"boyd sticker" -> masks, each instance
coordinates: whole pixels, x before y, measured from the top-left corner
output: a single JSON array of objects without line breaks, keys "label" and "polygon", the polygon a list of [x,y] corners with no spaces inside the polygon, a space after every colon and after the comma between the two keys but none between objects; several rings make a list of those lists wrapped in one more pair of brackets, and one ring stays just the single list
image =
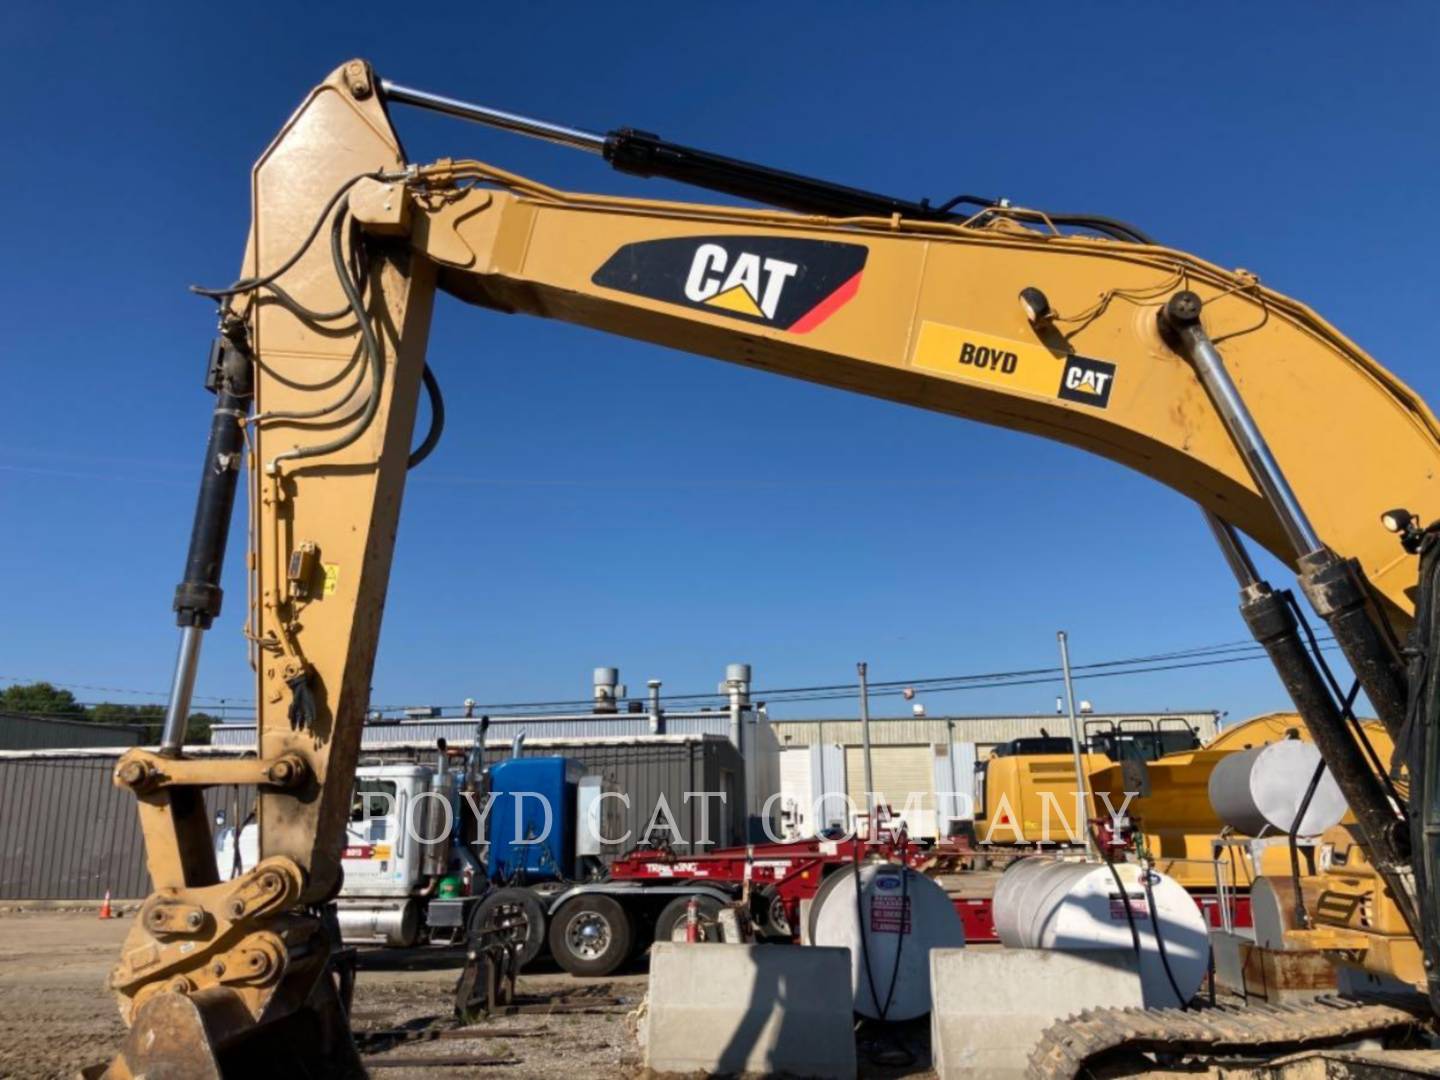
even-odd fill
[{"label": "boyd sticker", "polygon": [[1073,354],[1058,356],[1038,343],[997,338],[956,327],[928,321],[923,324],[910,360],[913,366],[955,379],[986,384],[999,389],[1082,404],[1092,408],[1108,408],[1118,369],[1114,363]]}]

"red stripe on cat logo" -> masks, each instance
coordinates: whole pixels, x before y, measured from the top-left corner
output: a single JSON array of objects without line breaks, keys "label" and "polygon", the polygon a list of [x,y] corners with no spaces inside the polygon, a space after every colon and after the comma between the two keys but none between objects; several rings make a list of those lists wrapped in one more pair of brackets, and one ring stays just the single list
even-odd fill
[{"label": "red stripe on cat logo", "polygon": [[807,333],[820,325],[857,293],[863,271],[859,271],[789,327],[789,332],[799,334]]}]

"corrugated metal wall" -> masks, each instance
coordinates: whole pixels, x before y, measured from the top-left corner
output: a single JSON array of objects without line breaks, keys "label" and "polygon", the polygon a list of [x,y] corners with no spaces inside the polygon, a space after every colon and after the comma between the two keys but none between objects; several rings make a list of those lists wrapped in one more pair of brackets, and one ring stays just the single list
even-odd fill
[{"label": "corrugated metal wall", "polygon": [[[874,746],[872,750],[874,792],[898,815],[902,815],[917,835],[935,836],[933,784],[930,747]],[[858,812],[864,813],[868,805],[865,783],[864,756],[862,747],[846,747],[847,792]],[[908,815],[904,814],[906,806],[910,808]]]},{"label": "corrugated metal wall", "polygon": [[[0,853],[0,899],[101,899],[108,889],[114,897],[130,899],[146,896],[151,890],[134,796],[112,785],[111,775],[116,759],[111,755],[16,758],[0,760],[0,832],[5,837]],[[206,792],[212,818],[224,799],[227,816],[235,812],[230,800],[238,795],[241,818],[250,811],[254,796],[253,788]]]},{"label": "corrugated metal wall", "polygon": [[[134,797],[111,783],[116,754],[0,757],[0,899],[100,899],[108,888],[116,898],[137,899],[151,892]],[[552,746],[537,741],[523,746],[524,757],[560,753],[583,762],[588,770],[605,776],[611,789],[629,794],[630,806],[622,816],[622,830],[632,834],[624,844],[610,845],[606,854],[613,857],[637,842],[663,798],[681,832],[675,848],[685,853],[704,835],[716,846],[744,842],[745,816],[739,756],[726,738],[694,737]],[[242,822],[253,804],[254,788],[214,789],[206,793],[211,819],[223,809],[229,823]],[[391,748],[366,759],[431,761],[432,750]],[[686,791],[725,791],[729,775],[728,801],[684,799]],[[506,754],[497,747],[486,756],[489,762],[501,760]]]}]

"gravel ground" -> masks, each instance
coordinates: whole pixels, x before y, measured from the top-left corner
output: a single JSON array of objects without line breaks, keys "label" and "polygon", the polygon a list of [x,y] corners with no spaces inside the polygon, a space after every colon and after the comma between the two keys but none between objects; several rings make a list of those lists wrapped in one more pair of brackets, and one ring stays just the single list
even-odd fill
[{"label": "gravel ground", "polygon": [[[110,1058],[125,1032],[105,980],[131,922],[128,918],[100,922],[92,912],[28,912],[0,914],[0,1078],[68,1078],[80,1067]],[[378,1078],[393,1080],[470,1076],[571,1080],[583,1076],[624,1077],[639,1069],[638,1050],[625,1025],[625,1013],[637,1007],[645,990],[645,974],[633,971],[604,981],[576,980],[560,971],[541,969],[520,979],[521,995],[583,994],[621,998],[624,1004],[601,1014],[523,1015],[486,1020],[484,1027],[506,1033],[478,1040],[438,1040],[405,1043],[366,1059]],[[368,1052],[383,1050],[383,1043],[364,1039],[364,1033],[424,1024],[428,1017],[449,1028],[453,988],[463,957],[456,949],[363,954],[354,1003],[354,1025]],[[416,1058],[454,1057],[467,1055],[497,1056],[514,1063],[483,1068],[394,1067],[387,1063]]]},{"label": "gravel ground", "polygon": [[[577,980],[543,963],[521,977],[518,990],[522,996],[620,998],[621,1005],[595,1005],[596,1013],[533,1013],[485,1020],[486,1038],[399,1041],[376,1036],[379,1032],[456,1027],[451,1015],[454,986],[463,958],[459,950],[362,951],[352,1019],[368,1067],[377,1080],[437,1080],[472,1076],[505,1080],[577,1080],[590,1077],[635,1078],[641,1074],[639,1051],[626,1017],[638,1006],[647,988],[643,964],[605,980]],[[132,919],[98,920],[93,911],[0,911],[0,1078],[70,1078],[78,1068],[111,1058],[125,1031],[105,982]],[[876,1042],[861,1035],[862,1078],[928,1077],[928,1027],[923,1021],[893,1029]],[[419,1060],[470,1056],[500,1058],[504,1065],[439,1066]],[[896,1051],[896,1040],[909,1049],[905,1064],[875,1064]]]}]

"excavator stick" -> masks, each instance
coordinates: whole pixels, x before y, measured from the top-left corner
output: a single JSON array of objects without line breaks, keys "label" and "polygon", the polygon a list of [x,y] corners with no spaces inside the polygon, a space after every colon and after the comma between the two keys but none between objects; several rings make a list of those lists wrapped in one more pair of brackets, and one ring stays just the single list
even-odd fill
[{"label": "excavator stick", "polygon": [[[361,1076],[346,1017],[348,982],[334,963],[340,939],[331,901],[340,888],[340,856],[421,382],[434,284],[433,264],[375,235],[362,242],[346,197],[358,177],[401,176],[404,161],[366,64],[344,65],[309,95],[259,161],[252,174],[253,221],[239,283],[221,291],[220,335],[206,378],[216,397],[186,571],[174,601],[182,638],[161,747],[124,754],[113,781],[136,795],[154,893],[143,904],[110,980],[130,1032],[106,1077]],[[184,736],[202,636],[221,609],[220,580],[232,503],[244,477],[251,525],[246,631],[257,679],[258,745],[255,759],[227,760],[187,753]],[[226,882],[217,869],[204,793],[210,787],[256,785],[261,860]]]}]

